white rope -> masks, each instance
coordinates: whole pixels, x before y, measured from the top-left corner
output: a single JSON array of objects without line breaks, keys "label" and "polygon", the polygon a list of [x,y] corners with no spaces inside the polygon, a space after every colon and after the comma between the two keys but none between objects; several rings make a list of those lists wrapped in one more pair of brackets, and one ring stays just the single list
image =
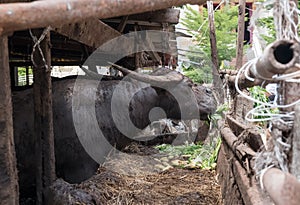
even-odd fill
[{"label": "white rope", "polygon": [[[256,158],[254,167],[259,178],[260,184],[263,190],[263,177],[267,170],[273,167],[277,167],[283,171],[288,173],[288,153],[291,148],[290,138],[284,139],[281,135],[282,130],[275,126],[275,121],[280,124],[288,127],[288,128],[292,127],[295,112],[289,112],[281,110],[280,113],[272,113],[271,109],[281,108],[280,109],[288,108],[300,103],[300,99],[288,104],[277,104],[277,99],[283,98],[282,94],[276,93],[274,103],[262,102],[247,95],[241,91],[238,85],[238,80],[243,71],[246,79],[253,82],[255,79],[249,76],[249,71],[252,67],[255,71],[255,66],[259,56],[256,55],[256,58],[244,65],[239,71],[236,78],[235,83],[236,90],[244,97],[249,100],[258,104],[259,105],[248,112],[245,117],[246,121],[255,122],[269,121],[270,125],[269,129],[276,129],[272,135],[271,141],[273,144],[272,150],[259,152]],[[254,13],[251,19],[251,29],[257,28],[257,19],[260,19],[260,14],[273,7],[273,12],[276,35],[276,39],[280,40],[284,39],[289,40],[294,40],[300,43],[299,37],[297,32],[298,30],[298,22],[295,22],[294,16],[300,14],[300,13],[295,3],[288,0],[269,0],[262,3]],[[272,81],[277,83],[277,87],[285,82],[291,82],[300,83],[300,65],[296,63],[294,72],[278,75],[280,74],[275,75],[270,79],[264,78],[257,73],[254,73],[256,77],[262,80]],[[257,32],[255,38],[258,39],[262,39]],[[256,54],[262,54],[263,53],[256,50]]]},{"label": "white rope", "polygon": [[282,105],[274,104],[266,102],[263,102],[252,97],[247,95],[239,88],[238,81],[242,73],[243,70],[244,72],[249,64],[253,63],[254,59],[247,63],[239,70],[235,79],[235,87],[239,94],[240,94],[245,98],[253,102],[255,102],[261,105],[268,106],[274,108],[288,108],[297,104],[300,103],[300,99],[297,100],[291,103],[286,105]]},{"label": "white rope", "polygon": [[36,48],[37,47],[42,58],[42,60],[44,64],[45,69],[48,71],[50,69],[51,71],[51,67],[49,68],[47,64],[43,53],[40,47],[40,44],[44,39],[48,33],[49,31],[50,33],[51,27],[49,26],[46,28],[45,28],[43,32],[39,38],[39,39],[35,36],[33,34],[30,28],[29,31],[29,32],[33,40],[34,44],[31,56],[31,60],[34,66],[37,67],[37,63],[36,65],[34,58],[34,55]]},{"label": "white rope", "polygon": [[274,14],[274,21],[276,32],[276,37],[278,40],[281,39],[286,39],[295,40],[300,43],[299,38],[297,32],[298,26],[294,20],[294,15],[298,15],[299,11],[295,2],[287,0],[281,0],[276,2],[274,5],[273,16]]}]

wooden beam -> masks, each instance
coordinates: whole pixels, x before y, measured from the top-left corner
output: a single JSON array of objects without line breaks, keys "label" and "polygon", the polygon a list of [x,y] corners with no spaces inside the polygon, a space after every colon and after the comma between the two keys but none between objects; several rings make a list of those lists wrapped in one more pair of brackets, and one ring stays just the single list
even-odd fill
[{"label": "wooden beam", "polygon": [[244,38],[245,20],[245,8],[246,0],[239,0],[239,4],[238,9],[239,13],[238,20],[238,35],[237,44],[236,61],[236,68],[238,69],[242,67],[243,63],[243,52]]},{"label": "wooden beam", "polygon": [[58,33],[67,37],[74,40],[96,49],[104,43],[108,41],[121,35],[121,33],[102,22],[99,19],[95,18],[89,18],[82,21],[76,23],[66,24],[59,27],[54,28],[53,30]]},{"label": "wooden beam", "polygon": [[12,106],[10,79],[10,75],[8,53],[8,42],[6,36],[0,36],[0,80],[1,84],[0,89],[0,204],[8,204],[17,205],[19,200],[18,197],[18,181],[16,163],[16,157],[14,144],[13,131]]},{"label": "wooden beam", "polygon": [[113,1],[109,0],[58,0],[54,1],[48,0],[43,0],[41,1],[36,1],[28,3],[10,3],[1,5],[0,10],[0,28],[4,31],[11,31],[24,30],[30,28],[37,28],[46,27],[49,25],[56,27],[59,25],[73,22],[77,22],[83,19],[92,17],[96,17],[101,19],[140,13],[168,8],[175,6],[180,6],[188,3],[193,4],[202,4],[206,2],[205,0],[138,0],[140,1],[132,0]]},{"label": "wooden beam", "polygon": [[147,21],[149,22],[166,23],[175,24],[179,23],[179,19],[180,11],[179,9],[175,9],[169,8],[167,9],[155,11],[152,11],[138,14],[130,15],[128,19],[131,20]]},{"label": "wooden beam", "polygon": [[[128,25],[134,25],[132,26],[136,25],[143,26],[154,27],[158,27],[160,30],[162,26],[161,23],[145,21],[137,20],[127,20],[126,23]],[[121,20],[116,18],[112,18],[114,19],[103,19],[103,22],[107,23],[111,23],[120,24]]]},{"label": "wooden beam", "polygon": [[120,21],[120,23],[117,29],[120,33],[123,33],[125,27],[127,23],[128,17],[128,15],[123,17],[122,18]]},{"label": "wooden beam", "polygon": [[[50,70],[51,62],[50,39],[50,32],[48,32],[43,40],[40,45],[44,57],[43,58],[37,46],[33,54],[34,62],[34,70],[33,68],[34,79],[33,89],[34,95],[34,117],[35,133],[36,169],[36,176],[37,198],[37,204],[44,204],[45,195],[45,190],[50,186],[55,179],[55,166],[54,143],[53,123],[52,108],[52,96],[51,69]],[[40,30],[34,30],[33,34],[39,38],[43,32]]]}]

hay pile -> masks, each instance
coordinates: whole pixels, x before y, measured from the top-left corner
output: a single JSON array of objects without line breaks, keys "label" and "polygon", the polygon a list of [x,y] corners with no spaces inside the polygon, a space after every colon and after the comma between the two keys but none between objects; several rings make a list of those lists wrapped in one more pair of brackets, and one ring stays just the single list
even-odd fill
[{"label": "hay pile", "polygon": [[220,188],[216,181],[214,171],[202,170],[198,169],[194,170],[186,170],[178,168],[173,168],[161,173],[142,176],[125,176],[105,169],[101,169],[99,174],[98,174],[90,180],[77,186],[79,188],[89,193],[97,204],[109,204],[113,205],[118,204],[157,204],[155,205],[164,204],[211,204],[221,204]]},{"label": "hay pile", "polygon": [[[134,149],[130,148],[127,151],[132,153],[127,155],[112,156],[104,165],[100,167],[97,174],[90,179],[78,185],[71,185],[59,179],[54,185],[55,193],[52,199],[52,204],[102,204],[114,205],[119,204],[125,205],[130,204],[153,204],[157,205],[164,204],[206,204],[221,204],[221,198],[220,187],[217,182],[215,171],[197,169],[191,170],[178,168],[169,166],[164,172],[161,168],[165,161],[162,160],[169,157],[160,155],[157,151],[151,148],[143,148],[135,147]],[[146,161],[141,161],[142,158]]]}]

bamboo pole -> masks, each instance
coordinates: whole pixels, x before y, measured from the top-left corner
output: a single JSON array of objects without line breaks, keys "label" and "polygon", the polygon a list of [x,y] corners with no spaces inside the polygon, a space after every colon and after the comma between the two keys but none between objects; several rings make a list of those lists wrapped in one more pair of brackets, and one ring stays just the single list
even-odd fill
[{"label": "bamboo pole", "polygon": [[0,9],[0,34],[4,31],[12,31],[23,30],[31,28],[39,28],[46,27],[50,25],[55,27],[55,26],[68,23],[75,22],[91,17],[96,17],[102,19],[139,13],[168,8],[174,6],[180,6],[188,3],[193,4],[202,4],[206,2],[205,0],[138,0],[140,1],[132,0],[54,0],[56,1],[49,0],[43,0],[27,3],[17,3],[1,4]]},{"label": "bamboo pole", "polygon": [[294,41],[288,40],[278,40],[266,46],[262,56],[258,60],[255,67],[252,66],[250,69],[250,74],[256,78],[264,80],[272,79],[272,76],[276,74],[281,74],[286,73],[293,69],[296,63],[298,63],[298,59],[300,52],[300,45]]}]

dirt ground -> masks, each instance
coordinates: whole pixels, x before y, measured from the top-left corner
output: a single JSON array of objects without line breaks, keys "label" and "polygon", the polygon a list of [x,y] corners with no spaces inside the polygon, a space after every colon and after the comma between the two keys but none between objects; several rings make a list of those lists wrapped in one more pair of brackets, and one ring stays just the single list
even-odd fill
[{"label": "dirt ground", "polygon": [[[104,165],[100,167],[97,174],[90,179],[80,184],[74,185],[69,184],[59,179],[54,185],[55,194],[52,199],[54,204],[104,204],[111,205],[122,204],[126,205],[132,204],[136,205],[151,204],[159,205],[166,204],[196,204],[215,205],[222,204],[220,189],[217,181],[216,172],[213,170],[189,169],[183,169],[178,167],[170,166],[166,161],[167,157],[157,153],[150,148],[145,148],[136,147],[127,149],[128,155],[121,154],[115,155],[109,159]],[[169,157],[168,160],[175,160]]]}]

